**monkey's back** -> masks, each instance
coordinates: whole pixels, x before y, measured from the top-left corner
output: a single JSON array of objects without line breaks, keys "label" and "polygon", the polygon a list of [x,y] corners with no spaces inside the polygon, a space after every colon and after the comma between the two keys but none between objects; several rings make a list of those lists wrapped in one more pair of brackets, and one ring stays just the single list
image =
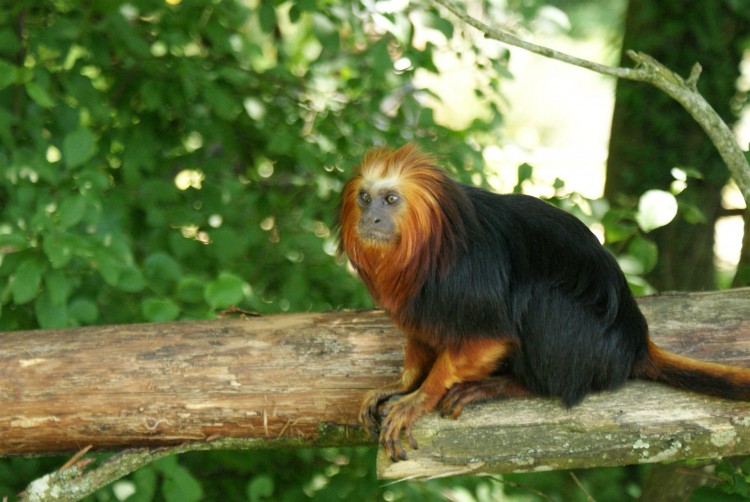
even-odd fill
[{"label": "monkey's back", "polygon": [[538,199],[523,195],[499,195],[472,187],[462,186],[475,208],[475,215],[465,215],[467,247],[447,272],[431,276],[401,314],[407,326],[429,335],[431,344],[456,347],[467,337],[508,337],[518,341],[518,348],[511,357],[507,370],[537,394],[557,396],[568,406],[578,403],[588,392],[616,387],[629,377],[634,363],[645,356],[648,336],[646,323],[616,261],[583,223],[573,216]]}]

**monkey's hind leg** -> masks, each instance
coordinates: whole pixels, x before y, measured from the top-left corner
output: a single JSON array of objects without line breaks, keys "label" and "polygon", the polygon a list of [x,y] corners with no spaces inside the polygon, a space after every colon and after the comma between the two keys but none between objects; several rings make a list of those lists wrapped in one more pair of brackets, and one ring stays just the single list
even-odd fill
[{"label": "monkey's hind leg", "polygon": [[413,424],[421,415],[434,409],[450,387],[465,381],[479,381],[489,376],[514,349],[515,342],[505,339],[475,339],[463,341],[460,347],[445,350],[438,355],[429,373],[418,389],[397,399],[385,402],[381,411],[383,415],[380,433],[380,441],[393,461],[403,460],[407,458],[401,443],[401,433],[405,433],[410,446],[415,450],[418,446],[412,434]]},{"label": "monkey's hind leg", "polygon": [[360,408],[359,420],[374,439],[378,440],[380,433],[380,423],[387,403],[393,399],[413,391],[422,383],[433,364],[436,356],[433,350],[427,346],[411,338],[407,338],[404,366],[398,381],[381,388],[369,391],[365,396]]},{"label": "monkey's hind leg", "polygon": [[456,419],[462,412],[465,405],[472,403],[486,401],[499,398],[505,398],[529,396],[533,394],[528,388],[509,375],[502,375],[482,380],[457,383],[450,388],[440,402],[438,406],[441,416]]}]

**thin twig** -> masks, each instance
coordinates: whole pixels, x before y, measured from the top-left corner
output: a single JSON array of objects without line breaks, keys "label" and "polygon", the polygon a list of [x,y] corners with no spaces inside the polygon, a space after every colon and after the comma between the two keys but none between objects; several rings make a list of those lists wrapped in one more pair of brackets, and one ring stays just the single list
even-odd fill
[{"label": "thin twig", "polygon": [[584,494],[585,495],[588,502],[596,502],[596,501],[588,492],[573,472],[569,472],[571,477],[578,487]]},{"label": "thin twig", "polygon": [[87,453],[91,449],[93,445],[88,445],[79,451],[64,464],[58,471],[64,471],[75,465],[81,457]]},{"label": "thin twig", "polygon": [[636,68],[631,69],[627,68],[613,67],[589,61],[525,41],[511,34],[487,24],[471,16],[450,0],[432,0],[436,3],[444,7],[465,23],[483,32],[486,37],[536,54],[603,74],[619,78],[648,83],[660,89],[679,103],[705,131],[723,159],[749,207],[750,207],[750,165],[729,127],[697,90],[697,83],[701,70],[699,63],[694,66],[689,77],[685,80],[649,55],[627,50],[627,54],[636,64]]}]

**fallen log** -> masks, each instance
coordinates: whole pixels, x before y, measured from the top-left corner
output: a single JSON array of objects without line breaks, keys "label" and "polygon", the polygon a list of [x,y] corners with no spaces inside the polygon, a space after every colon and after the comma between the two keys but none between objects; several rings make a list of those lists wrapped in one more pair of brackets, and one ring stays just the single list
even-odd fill
[{"label": "fallen log", "polygon": [[[259,447],[374,444],[357,425],[356,418],[362,392],[396,378],[403,359],[403,338],[381,311],[280,315],[219,320],[1,333],[0,343],[0,456],[73,452],[92,444],[94,451],[210,442],[230,438],[250,438],[240,445]],[[522,471],[671,460],[750,453],[750,404],[726,401],[670,389],[656,383],[632,382],[620,390],[591,396],[569,411],[553,400],[537,398],[512,400],[468,407],[457,422],[430,415],[419,420],[415,433],[421,449],[409,452],[409,461],[396,464],[381,462],[380,475],[390,477],[428,476],[457,473]],[[657,344],[693,358],[750,367],[750,288],[731,291],[649,297],[640,300]]]}]

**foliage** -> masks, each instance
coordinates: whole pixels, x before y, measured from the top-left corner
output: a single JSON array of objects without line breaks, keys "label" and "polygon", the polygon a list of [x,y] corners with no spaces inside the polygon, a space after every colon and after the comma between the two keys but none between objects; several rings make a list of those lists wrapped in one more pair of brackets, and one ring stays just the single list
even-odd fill
[{"label": "foliage", "polygon": [[[434,38],[451,39],[455,29],[428,5],[412,4],[408,13],[388,5],[310,0],[295,2],[264,2],[152,0],[86,2],[63,0],[44,3],[20,0],[0,11],[0,331],[91,325],[210,318],[231,306],[262,313],[362,307],[371,303],[362,286],[335,257],[335,213],[340,186],[360,154],[375,145],[420,141],[453,165],[474,167],[482,160],[475,138],[497,125],[498,64],[489,64],[475,73],[479,100],[491,112],[458,130],[435,122],[430,104],[437,98],[415,84],[416,71],[436,73]],[[189,456],[189,469],[176,459],[163,460],[131,477],[138,489],[133,499],[199,499],[224,488],[224,477],[200,484],[194,474],[212,459]],[[248,463],[241,477],[255,484],[240,487],[250,500],[281,492],[284,480],[248,474],[268,460],[268,453],[231,453],[222,457]],[[55,463],[14,459],[0,462],[0,495],[15,493]],[[372,457],[358,452],[352,456],[374,490]],[[310,456],[301,466],[319,462],[318,453],[278,454],[278,471],[289,458]],[[112,499],[111,490],[95,498]]]},{"label": "foliage", "polygon": [[702,487],[695,491],[690,499],[691,502],[726,502],[745,501],[750,500],[750,459],[746,459],[736,467],[732,462],[725,460],[716,465],[715,472],[715,476],[718,482],[713,486]]},{"label": "foliage", "polygon": [[[333,258],[336,197],[347,170],[362,151],[377,144],[456,139],[433,145],[459,166],[479,157],[465,140],[490,125],[477,120],[469,131],[454,131],[435,123],[412,79],[417,67],[434,71],[432,43],[415,48],[413,14],[378,12],[373,6],[346,3],[330,8],[327,2],[261,3],[252,8],[236,2],[155,2],[143,0],[130,3],[17,2],[0,13],[0,74],[0,165],[4,166],[0,180],[0,330],[44,328],[111,323],[207,318],[232,305],[254,311],[315,310],[362,306],[369,302],[361,287]],[[438,34],[451,35],[452,28],[427,7],[414,9]]]}]

